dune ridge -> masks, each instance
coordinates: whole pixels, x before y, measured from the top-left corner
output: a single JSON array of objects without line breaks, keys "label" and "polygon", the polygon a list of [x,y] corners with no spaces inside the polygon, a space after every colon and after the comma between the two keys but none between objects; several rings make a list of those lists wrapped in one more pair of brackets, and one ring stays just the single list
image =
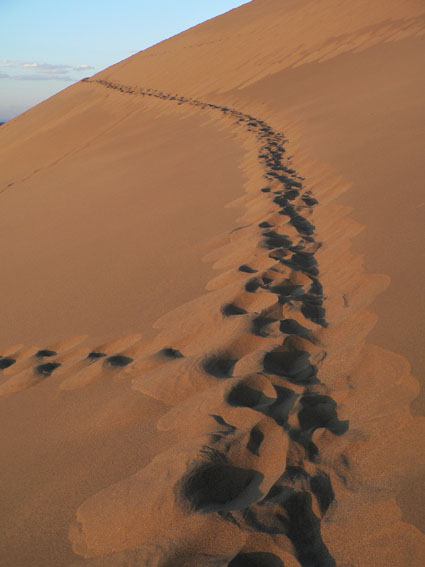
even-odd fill
[{"label": "dune ridge", "polygon": [[409,366],[400,356],[365,344],[365,337],[376,321],[365,309],[388,282],[387,277],[364,274],[360,258],[350,253],[350,241],[362,228],[348,217],[349,210],[333,201],[347,187],[319,164],[297,157],[286,137],[260,118],[229,108],[155,90],[87,79],[90,88],[108,88],[120,95],[148,96],[155,105],[171,102],[194,111],[218,113],[231,122],[246,150],[247,196],[239,201],[247,207],[237,230],[223,237],[206,259],[223,272],[208,284],[209,293],[160,318],[158,336],[148,344],[135,335],[88,351],[76,349],[78,338],[34,352],[15,347],[4,353],[2,395],[34,386],[41,380],[56,378],[62,391],[85,387],[111,373],[137,390],[171,407],[156,424],[161,431],[176,431],[176,443],[137,473],[91,497],[79,507],[70,535],[74,551],[83,557],[72,565],[148,565],[153,567],[209,565],[258,566],[406,565],[420,565],[425,540],[418,530],[402,522],[394,497],[394,483],[409,470],[424,427],[424,420],[410,416],[409,403],[417,395],[417,384],[409,375]]},{"label": "dune ridge", "polygon": [[222,95],[234,90],[238,91],[279,71],[312,63],[328,61],[348,52],[360,53],[378,44],[396,42],[416,36],[421,37],[425,28],[425,9],[422,0],[411,0],[401,3],[397,0],[375,0],[373,4],[365,0],[359,0],[355,3],[337,0],[255,0],[243,6],[193,28],[109,67],[94,76],[98,79],[126,84],[144,84],[155,85],[160,89],[183,91],[190,76],[192,96]]}]

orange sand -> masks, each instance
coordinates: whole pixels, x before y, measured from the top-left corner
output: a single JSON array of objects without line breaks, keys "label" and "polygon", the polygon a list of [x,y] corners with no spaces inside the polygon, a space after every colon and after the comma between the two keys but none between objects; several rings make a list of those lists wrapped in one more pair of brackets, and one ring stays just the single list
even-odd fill
[{"label": "orange sand", "polygon": [[73,86],[3,126],[0,131],[1,264],[5,267],[1,280],[0,421],[3,429],[0,563],[8,567],[137,567],[244,567],[421,566],[425,550],[423,527],[424,418],[412,415],[424,409],[417,378],[424,384],[422,352],[424,287],[423,197],[420,180],[424,113],[423,45],[425,7],[422,1],[257,0],[157,45]]}]

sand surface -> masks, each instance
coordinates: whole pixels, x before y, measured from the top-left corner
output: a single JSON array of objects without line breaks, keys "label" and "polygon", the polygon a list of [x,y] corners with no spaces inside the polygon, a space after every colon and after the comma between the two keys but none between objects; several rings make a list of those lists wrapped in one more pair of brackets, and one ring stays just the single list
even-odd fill
[{"label": "sand surface", "polygon": [[1,465],[0,564],[9,567],[205,567],[421,566],[425,552],[423,484],[425,419],[423,386],[424,216],[422,157],[424,142],[424,57],[425,5],[420,1],[257,0],[151,48],[73,86],[3,126],[0,132],[1,265],[0,302],[2,312],[0,377]]},{"label": "sand surface", "polygon": [[3,317],[0,339],[3,348],[17,342],[45,344],[77,334],[88,334],[91,342],[108,340],[125,334],[138,332],[148,339],[153,336],[152,325],[159,316],[202,292],[211,274],[211,267],[201,263],[209,238],[233,226],[236,211],[224,208],[228,202],[242,194],[242,176],[237,166],[242,157],[242,150],[233,140],[230,132],[216,127],[201,116],[148,110],[147,106],[127,98],[115,101],[99,90],[85,94],[78,85],[63,93],[70,116],[49,119],[49,106],[54,114],[62,111],[55,97],[29,114],[31,120],[42,122],[42,132],[35,127],[28,140],[19,135],[7,137],[2,163],[2,187],[14,183],[1,193],[1,264],[10,266],[3,273],[0,286],[0,307]]}]

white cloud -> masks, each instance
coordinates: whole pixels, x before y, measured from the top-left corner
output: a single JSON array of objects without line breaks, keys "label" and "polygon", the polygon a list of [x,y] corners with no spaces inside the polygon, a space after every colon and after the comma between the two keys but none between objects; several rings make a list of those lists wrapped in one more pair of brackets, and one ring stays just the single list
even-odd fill
[{"label": "white cloud", "polygon": [[[58,64],[42,63],[34,61],[29,61],[25,62],[16,60],[0,60],[0,67],[16,70],[14,74],[7,77],[2,74],[0,78],[10,78],[18,80],[48,80],[53,79],[73,81],[78,79],[73,79],[70,75],[71,72],[83,72],[94,69],[94,67],[87,64],[81,64],[76,66],[64,64]],[[39,74],[39,76],[33,74],[29,75],[15,74],[21,70]]]},{"label": "white cloud", "polygon": [[14,66],[18,63],[17,61],[9,60],[0,60],[0,67],[9,67]]},{"label": "white cloud", "polygon": [[79,80],[69,76],[59,75],[51,75],[38,73],[36,74],[32,74],[18,75],[10,76],[10,78],[15,80],[22,81],[41,81],[56,80],[69,82],[73,82]]},{"label": "white cloud", "polygon": [[94,67],[87,64],[82,64],[72,68],[77,71],[82,70],[80,71],[87,70],[93,70],[94,68]]}]

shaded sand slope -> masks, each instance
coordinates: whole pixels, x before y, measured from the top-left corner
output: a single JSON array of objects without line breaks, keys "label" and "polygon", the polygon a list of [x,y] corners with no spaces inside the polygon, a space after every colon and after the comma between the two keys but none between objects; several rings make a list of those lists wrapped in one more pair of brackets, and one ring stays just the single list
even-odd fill
[{"label": "shaded sand slope", "polygon": [[76,85],[21,117],[6,127],[2,138],[0,220],[2,239],[0,262],[3,267],[0,285],[0,308],[2,315],[0,343],[3,347],[18,342],[46,343],[76,334],[89,334],[91,341],[107,340],[125,333],[142,332],[148,339],[155,319],[177,305],[201,293],[210,274],[210,268],[200,262],[207,240],[234,223],[235,211],[223,208],[231,199],[240,195],[242,178],[237,166],[243,152],[228,132],[216,128],[207,117],[187,116],[179,108],[153,111],[135,99],[108,97],[108,93]]},{"label": "shaded sand slope", "polygon": [[[420,89],[420,79],[404,70],[408,63],[417,69],[419,40],[424,28],[423,2],[363,2],[258,0],[161,44],[72,87],[4,127],[5,190],[10,209],[22,214],[24,195],[45,190],[68,230],[77,214],[86,239],[64,240],[63,231],[55,230],[61,246],[49,248],[60,264],[66,242],[75,259],[93,232],[81,201],[89,194],[93,211],[101,193],[110,197],[100,210],[105,236],[96,242],[101,258],[93,277],[109,262],[121,266],[110,250],[117,241],[126,260],[117,296],[141,293],[150,318],[139,322],[145,338],[133,334],[114,341],[83,343],[84,337],[38,343],[42,349],[19,345],[2,349],[0,363],[1,429],[11,431],[3,440],[4,475],[1,556],[4,565],[91,567],[349,567],[420,567],[425,553],[425,538],[410,520],[419,525],[415,505],[408,516],[406,503],[420,505],[414,482],[424,468],[424,419],[411,414],[410,405],[420,392],[405,357],[365,342],[378,318],[367,309],[390,282],[389,276],[364,273],[362,253],[353,252],[351,242],[364,228],[350,217],[348,202],[365,201],[359,183],[374,183],[375,194],[364,220],[388,230],[385,219],[398,203],[397,165],[381,157],[377,145],[392,157],[387,128],[411,121],[419,113],[417,96],[402,91]],[[100,273],[97,333],[105,323],[108,338],[117,322],[117,336],[131,333],[108,302],[110,280]],[[163,188],[165,203],[150,193],[149,212],[144,210],[138,178],[145,172]],[[203,240],[215,235],[205,258],[217,271],[202,295],[200,287],[211,276],[199,263],[202,248],[192,248],[193,239],[202,233]],[[368,262],[373,264],[383,244],[366,235],[356,246],[369,247]],[[404,135],[412,156],[418,155],[419,137],[412,125]],[[229,228],[236,211],[221,207],[242,191],[246,194],[237,201],[243,216]],[[407,316],[402,331],[419,344],[417,328]],[[408,313],[418,308],[414,293],[400,299]],[[71,177],[60,197],[54,189],[62,172]],[[118,179],[125,198],[125,215],[114,197]],[[396,79],[387,70],[396,49],[399,57]],[[152,165],[170,164],[174,174],[152,171]],[[165,291],[156,284],[159,272],[170,281]],[[378,325],[376,336],[384,347],[388,337]],[[85,286],[81,262],[74,283]],[[418,195],[413,174],[409,183],[412,199]],[[147,280],[137,280],[153,257]],[[384,186],[394,199],[381,204]],[[40,224],[33,233],[47,246]],[[412,278],[411,263],[404,261],[407,281]],[[141,254],[134,273],[131,265],[136,252]],[[80,196],[70,196],[75,180]],[[197,186],[207,189],[198,201]],[[11,295],[17,305],[22,289]],[[403,482],[410,489],[400,498]],[[180,206],[178,224],[172,213]],[[182,202],[171,201],[176,190]],[[388,106],[379,104],[381,91]],[[204,221],[206,208],[214,214]]]}]

